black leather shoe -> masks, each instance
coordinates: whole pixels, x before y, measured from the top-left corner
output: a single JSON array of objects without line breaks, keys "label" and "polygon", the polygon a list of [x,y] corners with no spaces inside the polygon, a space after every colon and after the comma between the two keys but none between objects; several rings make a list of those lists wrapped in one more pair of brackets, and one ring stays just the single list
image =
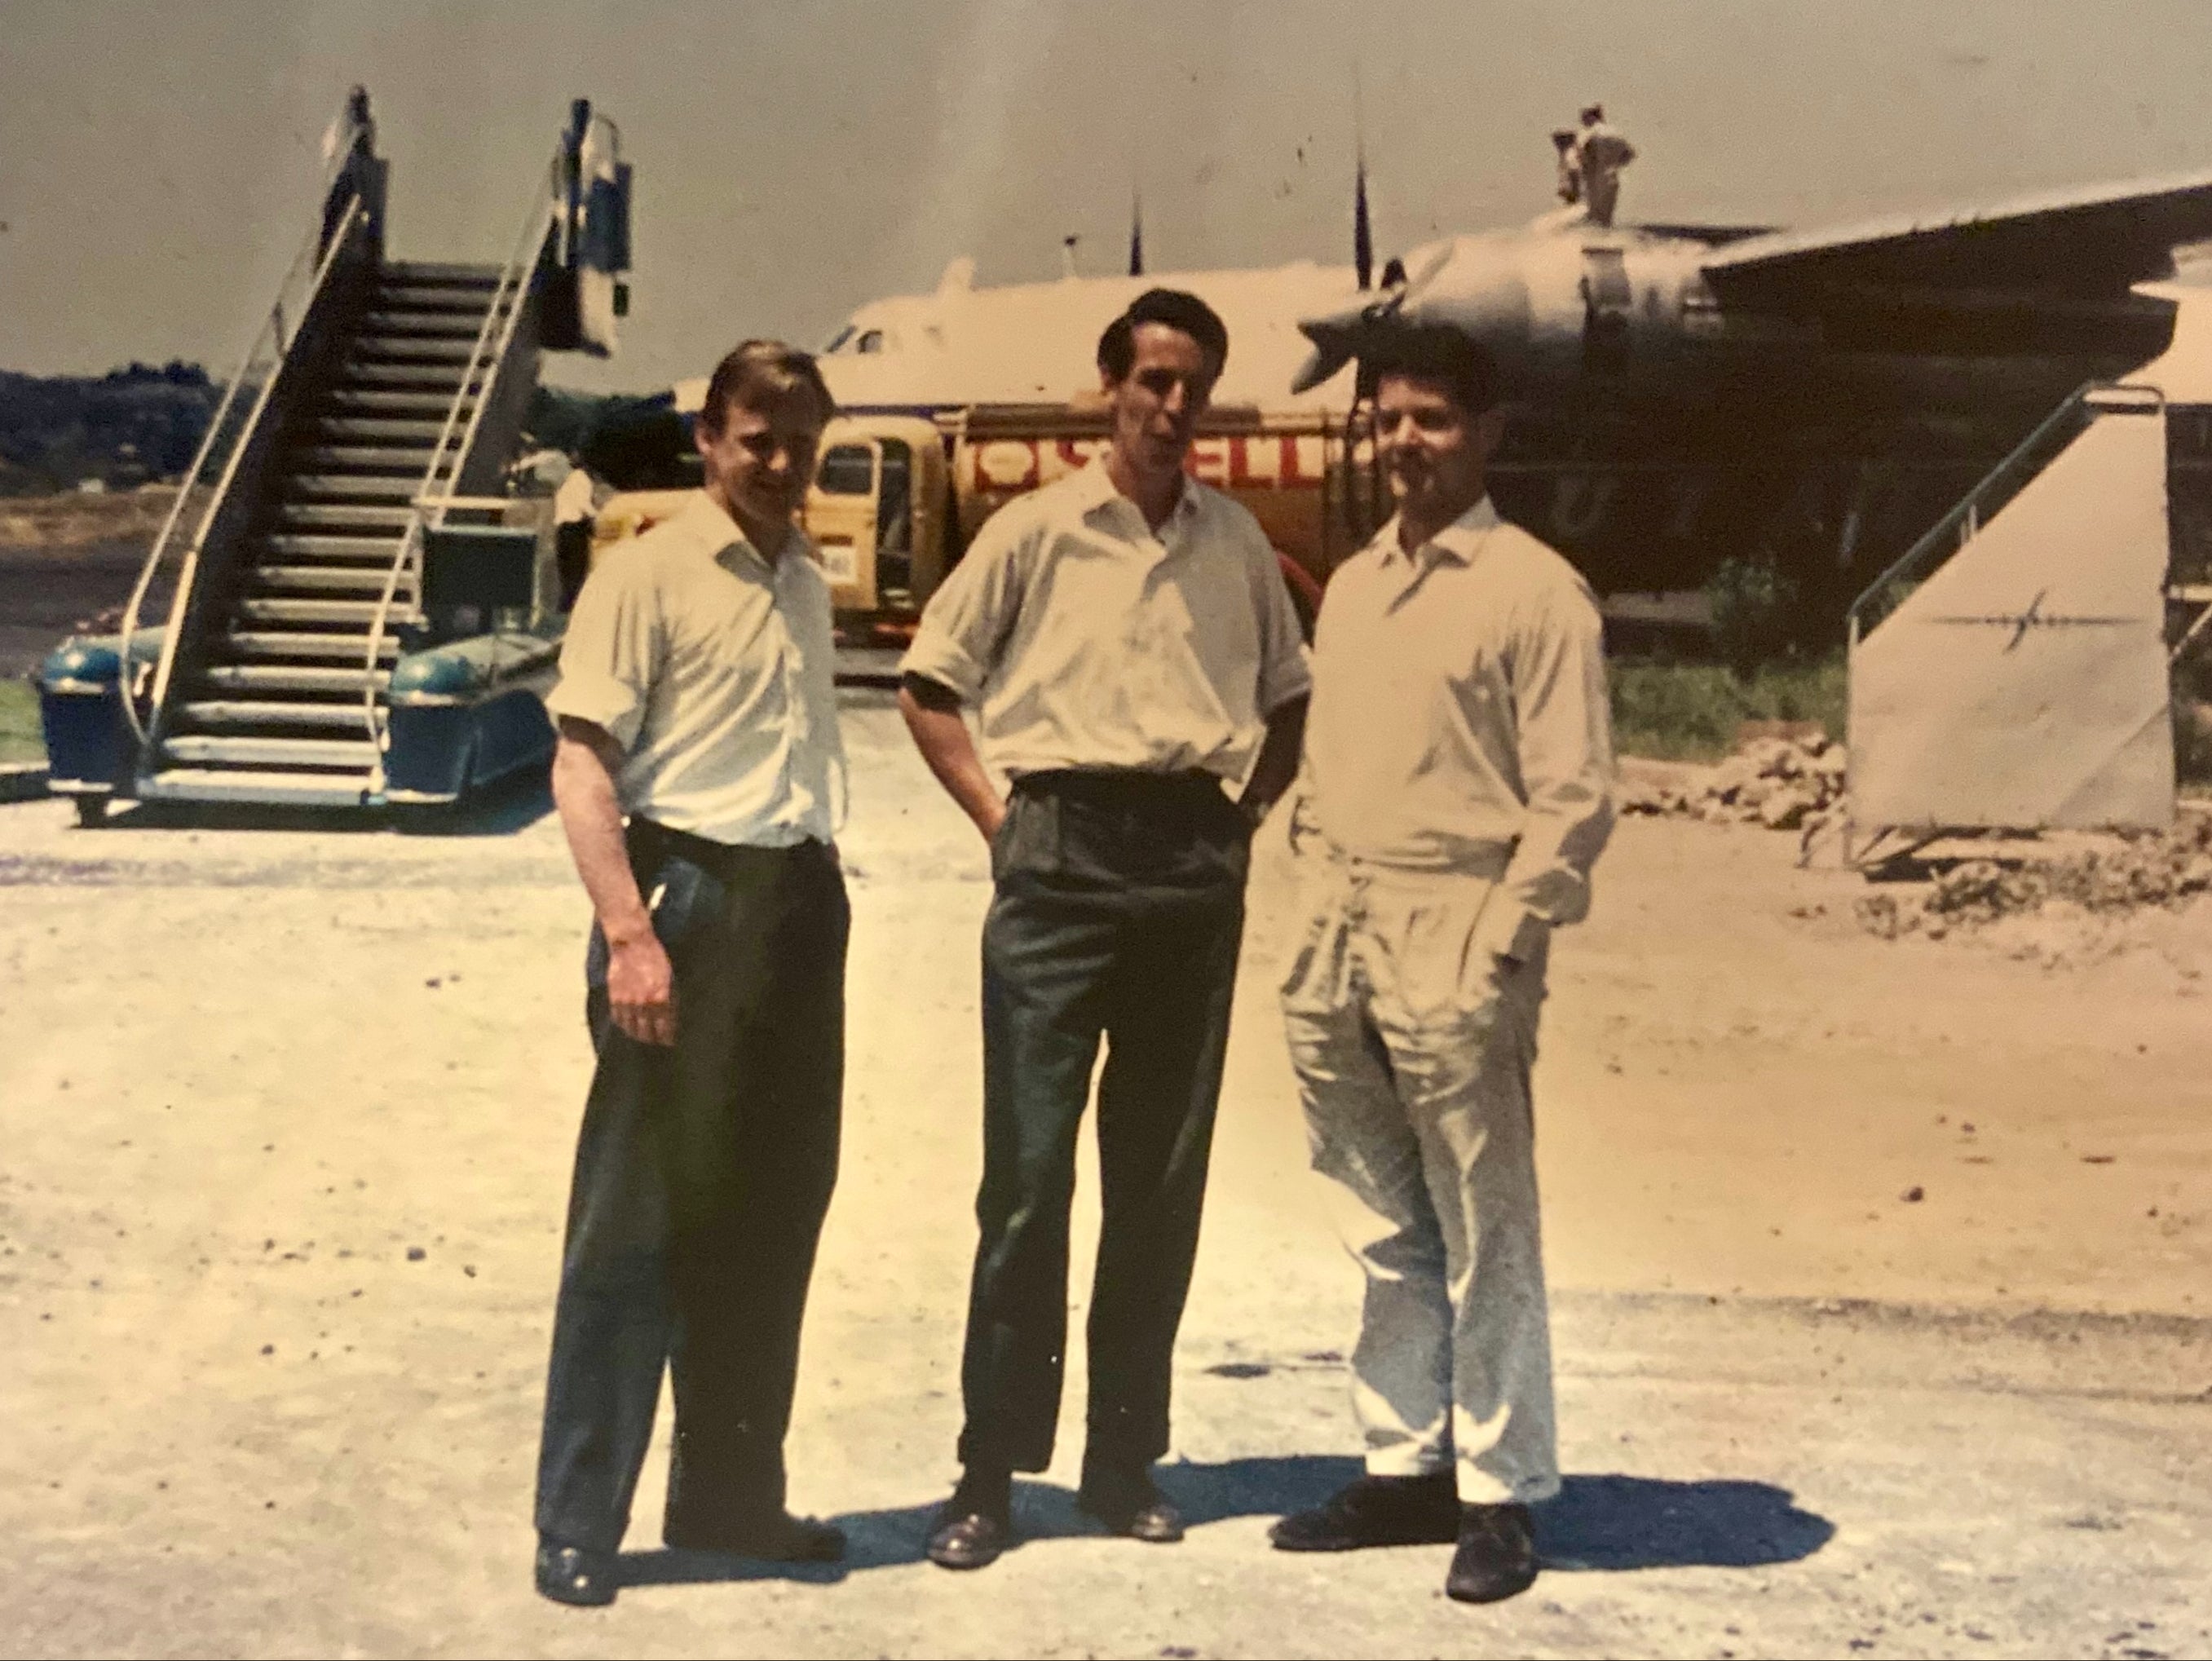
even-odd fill
[{"label": "black leather shoe", "polygon": [[613,1603],[618,1590],[616,1554],[562,1544],[549,1540],[539,1542],[535,1559],[535,1585],[539,1594],[556,1603],[580,1607],[601,1606]]},{"label": "black leather shoe", "polygon": [[1284,1517],[1270,1530],[1270,1540],[1278,1550],[1331,1552],[1399,1545],[1449,1543],[1460,1537],[1461,1513],[1452,1471],[1419,1476],[1361,1476],[1315,1507]]},{"label": "black leather shoe", "polygon": [[981,1569],[996,1561],[1012,1542],[1010,1518],[986,1510],[969,1508],[957,1496],[941,1510],[929,1538],[926,1552],[930,1561],[945,1568],[958,1570]]},{"label": "black leather shoe", "polygon": [[846,1536],[833,1524],[780,1511],[741,1523],[703,1526],[678,1522],[664,1526],[664,1542],[672,1548],[702,1551],[762,1561],[788,1562],[834,1562],[842,1561],[847,1547]]},{"label": "black leather shoe", "polygon": [[1537,1578],[1538,1564],[1529,1509],[1519,1504],[1466,1506],[1463,1509],[1457,1548],[1445,1581],[1446,1596],[1456,1601],[1481,1603],[1507,1599],[1528,1589]]},{"label": "black leather shoe", "polygon": [[1152,1543],[1174,1543],[1184,1538],[1184,1523],[1179,1510],[1158,1490],[1146,1469],[1132,1471],[1100,1468],[1086,1470],[1079,1490],[1078,1506],[1115,1534]]}]

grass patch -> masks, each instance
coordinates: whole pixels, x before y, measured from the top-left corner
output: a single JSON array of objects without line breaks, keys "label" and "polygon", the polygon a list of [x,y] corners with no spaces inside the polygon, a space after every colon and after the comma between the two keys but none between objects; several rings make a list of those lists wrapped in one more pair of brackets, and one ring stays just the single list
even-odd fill
[{"label": "grass patch", "polygon": [[35,687],[26,679],[0,678],[0,764],[45,762],[46,753],[40,721],[38,696]]},{"label": "grass patch", "polygon": [[1840,653],[1815,661],[1763,665],[1746,680],[1720,665],[1674,663],[1635,660],[1615,661],[1608,666],[1615,742],[1619,753],[1658,759],[1715,761],[1733,751],[1739,724],[1751,720],[1817,721],[1832,740],[1844,737],[1847,684],[1844,658]]}]

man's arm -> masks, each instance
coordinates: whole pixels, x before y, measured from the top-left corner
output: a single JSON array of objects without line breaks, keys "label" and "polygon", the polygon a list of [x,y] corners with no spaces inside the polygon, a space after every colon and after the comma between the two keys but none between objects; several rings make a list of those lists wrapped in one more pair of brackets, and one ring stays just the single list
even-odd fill
[{"label": "man's arm", "polygon": [[1239,802],[1240,808],[1256,824],[1294,782],[1301,757],[1304,729],[1310,698],[1304,694],[1284,702],[1267,715],[1266,737]]},{"label": "man's arm", "polygon": [[1579,921],[1589,910],[1590,871],[1613,825],[1613,763],[1601,622],[1594,599],[1578,588],[1556,590],[1534,604],[1514,649],[1510,678],[1517,718],[1517,749],[1527,810],[1520,837],[1498,894],[1479,925],[1480,940],[1495,956],[1518,960],[1528,957],[1552,926]]},{"label": "man's arm", "polygon": [[994,837],[1006,816],[1006,806],[981,762],[960,710],[960,698],[953,690],[926,676],[909,672],[902,676],[897,703],[915,743],[935,777],[989,843]]},{"label": "man's arm", "polygon": [[605,727],[565,715],[558,720],[559,737],[552,769],[553,794],[573,858],[610,951],[608,990],[613,1020],[620,1030],[640,1042],[666,1046],[676,1042],[677,1014],[672,966],[653,928],[652,918],[629,865],[615,779],[623,761],[623,750]]}]

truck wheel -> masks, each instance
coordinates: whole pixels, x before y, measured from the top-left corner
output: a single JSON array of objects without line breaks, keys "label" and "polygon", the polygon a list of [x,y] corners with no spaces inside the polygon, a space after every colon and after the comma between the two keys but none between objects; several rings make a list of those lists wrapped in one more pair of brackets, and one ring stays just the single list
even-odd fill
[{"label": "truck wheel", "polygon": [[76,824],[80,828],[89,829],[98,828],[104,824],[108,800],[104,794],[80,794],[73,797]]}]

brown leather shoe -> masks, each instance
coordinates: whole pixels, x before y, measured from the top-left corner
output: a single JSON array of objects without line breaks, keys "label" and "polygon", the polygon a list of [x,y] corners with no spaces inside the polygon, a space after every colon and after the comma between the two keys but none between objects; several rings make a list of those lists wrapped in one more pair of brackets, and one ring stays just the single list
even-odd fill
[{"label": "brown leather shoe", "polygon": [[842,1531],[831,1524],[780,1511],[741,1523],[706,1527],[681,1522],[664,1526],[663,1542],[672,1548],[702,1551],[762,1561],[789,1562],[836,1562],[842,1560],[848,1542]]},{"label": "brown leather shoe", "polygon": [[1469,1505],[1463,1506],[1458,1545],[1445,1581],[1446,1596],[1456,1601],[1483,1603],[1507,1599],[1528,1589],[1537,1578],[1538,1564],[1530,1513],[1525,1505]]},{"label": "brown leather shoe", "polygon": [[1174,1543],[1184,1538],[1184,1522],[1177,1507],[1159,1493],[1147,1471],[1097,1469],[1085,1472],[1078,1495],[1078,1506],[1114,1533],[1151,1543]]},{"label": "brown leather shoe", "polygon": [[940,1512],[927,1542],[927,1554],[931,1561],[945,1568],[957,1570],[980,1569],[996,1561],[1012,1542],[1011,1520],[984,1510],[966,1508],[956,1496]]}]

